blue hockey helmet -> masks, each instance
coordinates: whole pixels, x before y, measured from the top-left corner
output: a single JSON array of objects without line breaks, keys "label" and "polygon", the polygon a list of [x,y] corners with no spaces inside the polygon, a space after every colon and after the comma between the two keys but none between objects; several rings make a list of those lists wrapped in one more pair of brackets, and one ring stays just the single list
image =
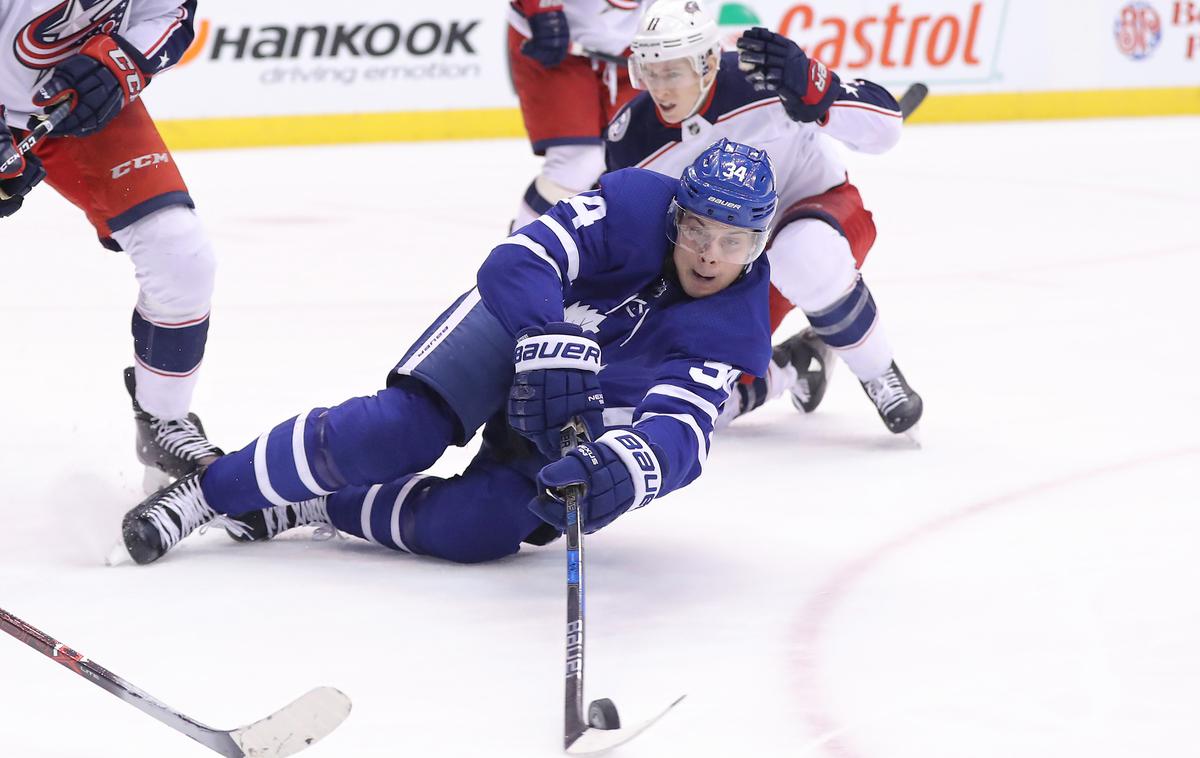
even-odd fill
[{"label": "blue hockey helmet", "polygon": [[[706,243],[714,236],[699,229],[707,225],[694,219],[688,224],[688,216],[708,219],[726,227],[735,227],[738,233],[725,236],[723,246],[712,251],[718,256],[732,262],[749,264],[762,253],[778,203],[772,166],[765,151],[722,138],[704,151],[682,174],[672,207],[674,218],[672,242],[694,248],[696,243]],[[695,229],[700,236],[686,234],[689,228]]]}]

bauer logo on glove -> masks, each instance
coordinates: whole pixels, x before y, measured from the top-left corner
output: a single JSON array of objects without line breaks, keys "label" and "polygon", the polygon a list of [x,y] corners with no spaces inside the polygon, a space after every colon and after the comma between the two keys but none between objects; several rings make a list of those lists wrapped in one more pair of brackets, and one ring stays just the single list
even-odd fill
[{"label": "bauer logo on glove", "polygon": [[595,341],[585,336],[578,325],[566,322],[556,322],[525,330],[517,341],[514,353],[514,376],[507,407],[509,424],[515,430],[532,441],[547,458],[558,458],[560,429],[573,417],[581,417],[591,437],[597,437],[604,432],[603,418],[604,398],[598,376],[601,366],[601,349]]},{"label": "bauer logo on glove", "polygon": [[515,370],[519,372],[538,369],[557,368],[583,369],[598,372],[600,368],[600,349],[593,340],[586,338],[574,338],[568,335],[545,335],[526,338],[518,342],[514,356]]},{"label": "bauer logo on glove", "polygon": [[655,499],[661,490],[665,472],[662,465],[663,454],[636,430],[624,429],[609,431],[593,442],[578,445],[560,459],[542,468],[537,478],[541,495],[529,503],[529,509],[544,521],[561,530],[566,526],[565,509],[562,504],[563,489],[573,486],[583,486],[583,493],[580,507],[585,532],[591,533],[609,524],[625,512],[642,507]]}]

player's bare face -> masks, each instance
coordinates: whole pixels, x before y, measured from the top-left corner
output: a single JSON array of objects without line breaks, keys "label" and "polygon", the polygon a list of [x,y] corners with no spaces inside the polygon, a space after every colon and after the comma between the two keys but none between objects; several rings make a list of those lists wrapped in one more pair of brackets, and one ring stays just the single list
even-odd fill
[{"label": "player's bare face", "polygon": [[674,263],[681,286],[690,297],[699,298],[715,294],[729,286],[738,278],[746,264],[747,254],[752,246],[746,231],[704,218],[688,214],[678,225],[676,242],[673,254]]},{"label": "player's bare face", "polygon": [[655,104],[660,115],[664,121],[673,124],[679,123],[690,114],[700,97],[702,88],[702,78],[686,59],[676,59],[655,63],[641,64],[640,75]]}]

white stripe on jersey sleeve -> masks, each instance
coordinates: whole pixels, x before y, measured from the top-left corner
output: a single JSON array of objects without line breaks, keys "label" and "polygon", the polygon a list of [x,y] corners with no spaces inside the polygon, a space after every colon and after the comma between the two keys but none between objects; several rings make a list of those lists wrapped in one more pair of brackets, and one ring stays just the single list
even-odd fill
[{"label": "white stripe on jersey sleeve", "polygon": [[559,267],[543,246],[527,236],[523,234],[517,234],[509,237],[501,244],[514,244],[523,247],[550,265],[553,270],[561,281],[563,280],[563,275]]},{"label": "white stripe on jersey sleeve", "polygon": [[548,215],[541,215],[538,220],[551,231],[553,232],[564,250],[567,260],[567,282],[574,282],[579,272],[579,249],[574,239],[557,220]]},{"label": "white stripe on jersey sleeve", "polygon": [[[700,428],[693,417],[687,414],[660,413],[654,412],[647,412],[640,415],[639,422],[655,417],[664,417],[673,419],[682,423],[691,429],[697,438],[697,463],[703,469],[709,452],[706,435]],[[637,428],[636,422],[633,428]]]},{"label": "white stripe on jersey sleeve", "polygon": [[653,394],[671,397],[688,403],[707,415],[714,424],[719,412],[713,404],[697,394],[684,388],[667,384],[659,384],[647,391],[646,396]]}]

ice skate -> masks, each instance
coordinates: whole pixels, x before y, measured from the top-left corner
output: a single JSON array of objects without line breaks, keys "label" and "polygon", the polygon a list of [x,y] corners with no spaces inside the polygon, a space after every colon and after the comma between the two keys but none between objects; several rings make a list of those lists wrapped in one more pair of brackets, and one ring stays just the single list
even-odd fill
[{"label": "ice skate", "polygon": [[306,525],[318,525],[317,535],[318,539],[332,537],[337,532],[327,514],[325,497],[319,497],[307,501],[259,510],[236,516],[226,516],[224,520],[227,532],[233,539],[242,542],[263,541],[271,539],[287,530]]},{"label": "ice skate", "polygon": [[148,564],[160,558],[186,536],[198,528],[213,521],[219,515],[207,505],[200,484],[200,474],[196,472],[182,477],[169,486],[149,496],[125,515],[122,525],[122,537],[130,557],[139,564]]},{"label": "ice skate", "polygon": [[211,463],[223,454],[222,450],[208,440],[200,420],[196,414],[190,412],[185,419],[172,420],[160,419],[143,410],[136,400],[136,381],[133,366],[124,370],[125,385],[132,401],[137,431],[136,447],[139,461],[147,466],[143,486],[148,494],[156,491],[167,484],[172,479],[184,476]]},{"label": "ice skate", "polygon": [[796,408],[807,414],[815,411],[823,399],[833,365],[829,348],[809,326],[773,348],[772,360],[777,365],[790,368],[796,372],[796,379],[790,388],[792,401]]},{"label": "ice skate", "polygon": [[887,370],[877,378],[861,383],[865,391],[876,407],[881,418],[890,431],[897,434],[904,433],[919,444],[915,426],[920,419],[923,411],[923,403],[921,398],[908,384],[894,361]]}]

